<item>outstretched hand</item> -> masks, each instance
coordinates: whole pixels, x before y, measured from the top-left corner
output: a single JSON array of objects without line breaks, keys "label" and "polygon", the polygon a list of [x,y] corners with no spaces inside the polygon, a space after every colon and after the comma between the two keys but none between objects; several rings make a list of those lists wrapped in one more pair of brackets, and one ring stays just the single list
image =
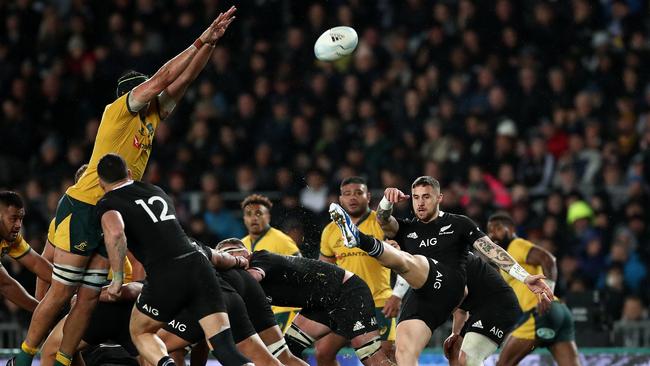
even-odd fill
[{"label": "outstretched hand", "polygon": [[541,275],[531,275],[527,277],[524,282],[530,290],[538,296],[538,310],[543,313],[547,311],[550,307],[551,302],[553,298],[553,292],[544,280],[546,276],[539,274]]},{"label": "outstretched hand", "polygon": [[220,13],[219,15],[207,29],[203,33],[200,38],[205,43],[214,44],[222,37],[229,26],[235,18],[234,14],[237,9],[233,6],[224,13]]}]

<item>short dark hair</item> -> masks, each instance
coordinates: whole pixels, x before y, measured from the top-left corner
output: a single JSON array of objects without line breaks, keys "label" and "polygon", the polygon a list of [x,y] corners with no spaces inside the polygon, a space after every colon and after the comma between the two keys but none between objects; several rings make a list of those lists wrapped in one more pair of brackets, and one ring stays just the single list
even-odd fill
[{"label": "short dark hair", "polygon": [[270,210],[272,209],[273,205],[269,198],[263,195],[257,194],[251,194],[244,199],[241,204],[241,208],[242,210],[247,206],[251,204],[258,204],[263,206]]},{"label": "short dark hair", "polygon": [[215,250],[219,251],[223,249],[223,248],[231,245],[238,246],[245,248],[244,244],[240,239],[236,238],[227,238],[217,243],[215,247]]},{"label": "short dark hair", "polygon": [[107,183],[113,183],[127,178],[128,174],[128,169],[125,161],[119,154],[110,153],[105,155],[99,160],[97,168],[97,172],[100,179]]},{"label": "short dark hair", "polygon": [[74,178],[74,182],[77,183],[88,167],[88,164],[83,164],[83,165],[79,167],[75,174]]},{"label": "short dark hair", "polygon": [[515,223],[511,216],[506,212],[504,211],[500,211],[491,215],[488,219],[488,223],[491,222],[498,222],[504,225],[509,226],[515,226]]},{"label": "short dark hair", "polygon": [[414,180],[411,186],[411,190],[412,189],[419,186],[430,186],[439,191],[440,191],[440,185],[439,181],[434,178],[430,176],[420,176]]},{"label": "short dark hair", "polygon": [[340,185],[340,188],[350,184],[359,184],[367,186],[366,180],[362,177],[358,176],[353,176],[343,179]]},{"label": "short dark hair", "polygon": [[0,191],[0,205],[8,207],[12,206],[20,209],[24,207],[24,203],[21,197],[18,193],[11,191]]},{"label": "short dark hair", "polygon": [[133,70],[129,70],[124,73],[119,77],[117,81],[116,94],[117,98],[118,98],[132,90],[134,88],[148,79],[148,76],[142,73]]}]

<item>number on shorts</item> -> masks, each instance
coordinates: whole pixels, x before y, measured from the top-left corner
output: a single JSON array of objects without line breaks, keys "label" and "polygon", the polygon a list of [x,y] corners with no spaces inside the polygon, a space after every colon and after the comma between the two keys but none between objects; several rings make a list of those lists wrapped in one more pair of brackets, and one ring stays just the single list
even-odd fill
[{"label": "number on shorts", "polygon": [[[155,224],[160,221],[165,221],[175,219],[175,216],[172,214],[167,215],[168,209],[168,205],[166,201],[162,197],[158,196],[153,196],[148,199],[148,204],[142,199],[136,200],[135,203],[143,207],[146,212]],[[159,218],[155,215],[153,211],[148,206],[149,205],[153,206],[153,203],[157,201],[162,202],[162,209]]]}]

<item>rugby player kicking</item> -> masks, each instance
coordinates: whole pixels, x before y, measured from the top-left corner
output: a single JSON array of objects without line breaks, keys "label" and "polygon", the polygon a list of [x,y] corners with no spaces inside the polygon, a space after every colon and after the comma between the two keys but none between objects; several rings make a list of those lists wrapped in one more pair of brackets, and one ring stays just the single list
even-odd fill
[{"label": "rugby player kicking", "polygon": [[330,214],[341,230],[347,246],[360,248],[379,260],[383,265],[397,272],[409,283],[412,289],[405,296],[397,328],[396,357],[398,365],[417,365],[419,356],[436,328],[444,323],[463,299],[467,280],[466,263],[471,245],[488,259],[520,281],[526,283],[530,290],[539,295],[541,300],[548,302],[553,293],[543,280],[543,275],[532,276],[526,271],[504,250],[494,243],[466,216],[451,214],[439,210],[439,204],[443,198],[438,181],[431,177],[425,176],[416,179],[411,186],[412,204],[416,217],[407,220],[395,219],[391,214],[393,203],[409,200],[409,196],[395,188],[387,188],[378,209],[378,219],[386,236],[398,242],[403,251],[394,248],[390,245],[361,233],[344,210],[334,202],[330,207]]}]

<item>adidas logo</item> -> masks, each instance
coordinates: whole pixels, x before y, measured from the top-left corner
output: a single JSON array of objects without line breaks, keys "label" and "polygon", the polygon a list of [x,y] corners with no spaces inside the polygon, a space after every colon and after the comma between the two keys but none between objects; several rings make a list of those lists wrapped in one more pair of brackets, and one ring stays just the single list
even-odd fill
[{"label": "adidas logo", "polygon": [[364,329],[365,327],[360,321],[356,321],[353,327],[353,331],[358,331]]},{"label": "adidas logo", "polygon": [[413,232],[409,234],[408,233],[407,238],[413,239],[417,239],[418,237],[417,233],[415,232]]},{"label": "adidas logo", "polygon": [[452,224],[451,224],[444,226],[440,228],[439,235],[451,234],[455,231],[446,231],[449,230],[451,228]]},{"label": "adidas logo", "polygon": [[479,329],[483,329],[483,326],[481,320],[476,321],[473,325],[472,323],[472,327],[479,328]]}]

